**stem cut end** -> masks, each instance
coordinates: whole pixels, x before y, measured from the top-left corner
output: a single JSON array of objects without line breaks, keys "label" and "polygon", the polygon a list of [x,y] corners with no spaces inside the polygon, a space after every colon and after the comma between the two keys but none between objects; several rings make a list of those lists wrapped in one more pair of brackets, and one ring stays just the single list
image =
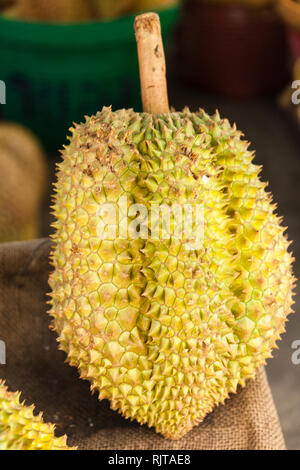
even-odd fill
[{"label": "stem cut end", "polygon": [[159,16],[155,13],[146,13],[136,17],[135,22],[135,29],[138,51],[140,75],[142,100],[144,112],[155,114],[165,113],[169,113],[169,107],[167,87],[165,54],[163,46],[160,21]]}]

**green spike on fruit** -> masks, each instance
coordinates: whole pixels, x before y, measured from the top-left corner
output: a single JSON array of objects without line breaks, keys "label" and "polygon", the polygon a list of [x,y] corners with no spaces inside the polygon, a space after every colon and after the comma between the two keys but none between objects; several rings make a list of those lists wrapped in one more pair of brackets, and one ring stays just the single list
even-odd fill
[{"label": "green spike on fruit", "polygon": [[[288,243],[271,199],[259,177],[260,168],[252,163],[253,157],[240,133],[217,113],[212,118],[203,111],[192,113],[187,109],[169,113],[164,58],[158,15],[148,14],[136,18],[136,26],[144,112],[104,109],[73,128],[69,146],[65,147],[59,168],[54,203],[55,229],[52,259],[54,270],[51,276],[51,315],[60,346],[67,354],[69,363],[79,368],[81,377],[90,381],[92,390],[98,390],[100,399],[110,399],[111,407],[128,418],[153,427],[167,438],[179,439],[248,379],[254,377],[256,369],[265,363],[283,332],[287,316],[291,311],[294,280],[292,272],[293,257],[288,251]],[[175,231],[183,227],[179,215],[170,214],[170,237],[155,237],[150,230],[160,225],[160,219],[154,216],[148,225],[144,216],[136,223],[133,210],[155,212],[153,207],[172,207],[175,203],[181,207],[202,208],[202,224],[198,225],[201,243],[191,247],[185,234],[175,237]],[[115,237],[113,225],[99,236],[100,208],[106,207],[121,207],[117,219],[119,232]],[[124,227],[138,226],[142,235],[137,237],[129,229],[124,237]]]},{"label": "green spike on fruit", "polygon": [[34,406],[26,406],[20,402],[20,393],[13,393],[9,392],[3,382],[0,380],[0,450],[72,450],[67,445],[66,436],[58,438],[54,436],[55,426],[44,422],[41,414],[38,415],[34,414]]}]

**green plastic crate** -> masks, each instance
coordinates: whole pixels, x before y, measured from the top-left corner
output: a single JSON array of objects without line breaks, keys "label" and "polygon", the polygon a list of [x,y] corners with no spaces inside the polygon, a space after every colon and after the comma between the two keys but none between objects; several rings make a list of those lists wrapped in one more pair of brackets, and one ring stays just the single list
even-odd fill
[{"label": "green plastic crate", "polygon": [[[141,108],[137,53],[133,25],[135,16],[127,16],[113,21],[70,25],[42,24],[0,19],[0,79],[6,83],[6,105],[0,105],[0,111],[2,118],[24,124],[33,130],[49,150],[59,149],[65,141],[65,137],[72,123],[82,121],[83,116],[93,114],[104,106],[112,105],[113,109],[134,107],[138,112]],[[166,43],[177,18],[178,8],[159,11],[164,39]]]}]

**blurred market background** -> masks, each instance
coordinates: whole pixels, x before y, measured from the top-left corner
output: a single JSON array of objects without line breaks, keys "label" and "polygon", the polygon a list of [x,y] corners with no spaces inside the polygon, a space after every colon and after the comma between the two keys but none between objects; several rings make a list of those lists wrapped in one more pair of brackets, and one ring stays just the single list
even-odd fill
[{"label": "blurred market background", "polygon": [[[218,108],[222,116],[237,124],[256,151],[256,163],[263,165],[263,179],[268,181],[285,222],[296,258],[300,259],[300,105],[292,103],[292,96],[300,85],[300,39],[300,0],[0,0],[0,88],[2,102],[6,91],[6,104],[0,104],[0,242],[49,236],[51,223],[50,206],[51,185],[55,176],[55,166],[72,122],[81,121],[84,115],[92,114],[104,106],[133,108],[141,110],[137,56],[133,27],[134,16],[137,12],[154,10],[160,13],[164,40],[167,54],[170,103],[178,110],[187,105],[193,110],[202,107],[212,114]],[[292,363],[292,343],[300,338],[299,298],[295,314],[291,317],[284,337],[267,368],[272,389],[289,449],[300,449],[300,366]],[[300,261],[295,266],[295,275],[300,278]]]}]

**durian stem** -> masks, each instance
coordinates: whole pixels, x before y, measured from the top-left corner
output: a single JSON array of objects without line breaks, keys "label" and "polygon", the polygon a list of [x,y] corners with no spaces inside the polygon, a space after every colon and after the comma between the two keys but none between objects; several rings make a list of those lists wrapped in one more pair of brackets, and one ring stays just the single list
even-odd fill
[{"label": "durian stem", "polygon": [[169,113],[169,107],[166,74],[166,67],[165,56],[162,39],[160,20],[158,15],[154,13],[146,13],[136,17],[135,22],[135,29],[138,51],[140,75],[141,89],[143,108],[144,112],[154,114]]}]

